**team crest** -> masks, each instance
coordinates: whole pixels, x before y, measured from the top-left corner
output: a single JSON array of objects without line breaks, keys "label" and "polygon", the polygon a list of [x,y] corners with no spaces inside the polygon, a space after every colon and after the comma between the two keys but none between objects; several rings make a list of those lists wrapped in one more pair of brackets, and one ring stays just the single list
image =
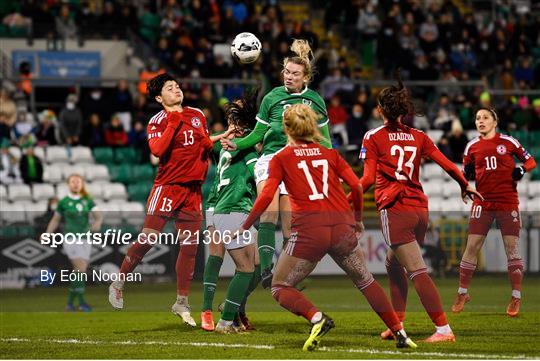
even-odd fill
[{"label": "team crest", "polygon": [[304,105],[311,106],[312,102],[311,100],[307,99],[303,99],[302,102]]},{"label": "team crest", "polygon": [[191,123],[193,127],[197,128],[201,127],[202,124],[200,118],[196,117],[194,117],[191,119]]},{"label": "team crest", "polygon": [[506,147],[503,145],[499,145],[498,144],[497,149],[498,154],[503,155],[505,155],[507,150],[506,151]]}]

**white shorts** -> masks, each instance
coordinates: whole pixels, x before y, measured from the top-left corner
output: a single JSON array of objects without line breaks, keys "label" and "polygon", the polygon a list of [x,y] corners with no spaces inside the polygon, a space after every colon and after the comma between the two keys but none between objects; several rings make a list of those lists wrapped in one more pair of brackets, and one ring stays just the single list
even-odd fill
[{"label": "white shorts", "polygon": [[[269,176],[269,164],[275,154],[270,154],[264,155],[259,157],[255,165],[255,179],[257,186],[261,182],[267,180]],[[279,186],[280,195],[288,195],[288,193],[283,182]]]},{"label": "white shorts", "polygon": [[210,207],[205,211],[205,215],[206,229],[207,229],[210,227],[215,227],[214,214],[214,207]]},{"label": "white shorts", "polygon": [[67,256],[70,260],[77,259],[83,259],[88,261],[91,255],[92,245],[84,241],[83,240],[84,244],[71,244],[63,243],[63,249]]},{"label": "white shorts", "polygon": [[254,243],[256,239],[256,230],[253,226],[248,230],[234,239],[230,239],[233,237],[233,232],[235,232],[243,225],[249,214],[234,212],[229,214],[214,214],[214,222],[216,230],[220,235],[225,249],[230,250],[241,248]]}]

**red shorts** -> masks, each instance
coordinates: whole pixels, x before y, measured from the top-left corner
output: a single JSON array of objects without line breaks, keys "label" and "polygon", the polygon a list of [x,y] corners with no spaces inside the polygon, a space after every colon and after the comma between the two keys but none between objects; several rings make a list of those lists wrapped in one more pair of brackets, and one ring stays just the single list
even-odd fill
[{"label": "red shorts", "polygon": [[354,225],[348,224],[340,224],[330,226],[296,227],[292,226],[291,235],[283,251],[288,255],[314,262],[320,261],[326,254],[335,255],[348,255],[357,247],[358,241],[356,237]]},{"label": "red shorts", "polygon": [[518,204],[507,204],[498,202],[474,201],[471,210],[469,224],[469,234],[482,235],[487,235],[494,220],[496,220],[498,228],[499,228],[503,236],[509,235],[519,237],[521,226],[521,219]]},{"label": "red shorts", "polygon": [[386,243],[389,247],[416,241],[421,244],[423,244],[429,221],[428,209],[416,207],[399,203],[395,203],[392,207],[380,210],[381,226],[383,235]]},{"label": "red shorts", "polygon": [[147,214],[145,218],[144,227],[160,231],[169,220],[174,220],[177,229],[189,231],[194,233],[199,230],[202,218],[202,205],[201,186],[197,183],[192,184],[174,185],[154,185],[147,202]]}]

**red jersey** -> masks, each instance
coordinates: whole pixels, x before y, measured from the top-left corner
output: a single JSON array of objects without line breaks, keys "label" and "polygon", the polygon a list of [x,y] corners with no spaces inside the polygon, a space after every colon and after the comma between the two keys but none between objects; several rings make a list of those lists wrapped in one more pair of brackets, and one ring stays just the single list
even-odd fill
[{"label": "red jersey", "polygon": [[205,117],[202,111],[196,108],[184,107],[182,112],[167,112],[163,110],[152,117],[147,127],[148,140],[151,153],[159,158],[159,168],[154,184],[158,185],[186,183],[195,181],[203,182],[207,174],[209,157],[209,153],[212,148],[212,143],[209,137]]},{"label": "red jersey", "polygon": [[494,202],[518,204],[519,202],[517,188],[517,183],[512,178],[513,171],[516,166],[514,156],[523,162],[532,159],[530,154],[526,151],[516,139],[510,136],[497,133],[492,139],[484,139],[480,137],[475,138],[468,143],[464,152],[463,165],[474,164],[476,175],[476,188],[482,195],[487,202]]},{"label": "red jersey", "polygon": [[[340,182],[341,177],[353,190],[358,188],[359,180],[349,166],[336,150],[326,148],[316,143],[309,143],[296,146],[287,146],[274,155],[269,165],[269,177],[262,193],[258,198],[250,214],[243,227],[248,230],[251,225],[266,208],[271,201],[279,184],[283,181],[289,194],[292,212],[292,224],[296,226],[307,225],[314,225],[355,224],[355,218]],[[361,208],[361,195],[360,193],[354,202],[357,213],[356,218],[359,219]]]},{"label": "red jersey", "polygon": [[[462,188],[467,187],[467,182],[457,167],[446,158],[442,154],[427,135],[422,131],[400,124],[388,124],[369,131],[365,134],[360,155],[360,158],[366,160],[366,166],[369,160],[376,164],[376,181],[375,198],[379,210],[386,208],[393,203],[398,200],[403,204],[419,207],[428,208],[428,201],[419,180],[421,159],[426,157],[434,160],[454,178],[459,182]],[[365,167],[363,180],[371,175],[365,173],[374,171]],[[366,192],[370,185],[366,185],[362,182]]]}]

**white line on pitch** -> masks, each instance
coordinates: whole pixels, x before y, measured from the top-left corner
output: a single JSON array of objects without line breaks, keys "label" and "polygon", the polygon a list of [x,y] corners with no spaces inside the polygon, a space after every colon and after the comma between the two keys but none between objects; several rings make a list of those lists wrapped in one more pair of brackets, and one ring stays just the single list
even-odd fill
[{"label": "white line on pitch", "polygon": [[487,359],[536,359],[539,357],[520,355],[504,355],[482,354],[449,353],[445,352],[425,352],[413,350],[409,352],[404,352],[387,350],[373,349],[352,349],[354,348],[345,349],[325,347],[321,347],[317,349],[321,351],[332,352],[359,353],[376,354],[398,355],[405,356],[429,356],[434,357],[457,358],[463,358],[470,359],[474,358]]},{"label": "white line on pitch", "polygon": [[184,346],[207,347],[241,348],[264,349],[274,349],[275,347],[271,345],[261,345],[239,344],[214,343],[208,342],[177,342],[155,341],[109,341],[89,340],[67,339],[39,339],[17,338],[1,338],[1,342],[42,342],[66,344],[80,344],[105,345],[109,344],[114,345],[152,345],[175,346]]}]

